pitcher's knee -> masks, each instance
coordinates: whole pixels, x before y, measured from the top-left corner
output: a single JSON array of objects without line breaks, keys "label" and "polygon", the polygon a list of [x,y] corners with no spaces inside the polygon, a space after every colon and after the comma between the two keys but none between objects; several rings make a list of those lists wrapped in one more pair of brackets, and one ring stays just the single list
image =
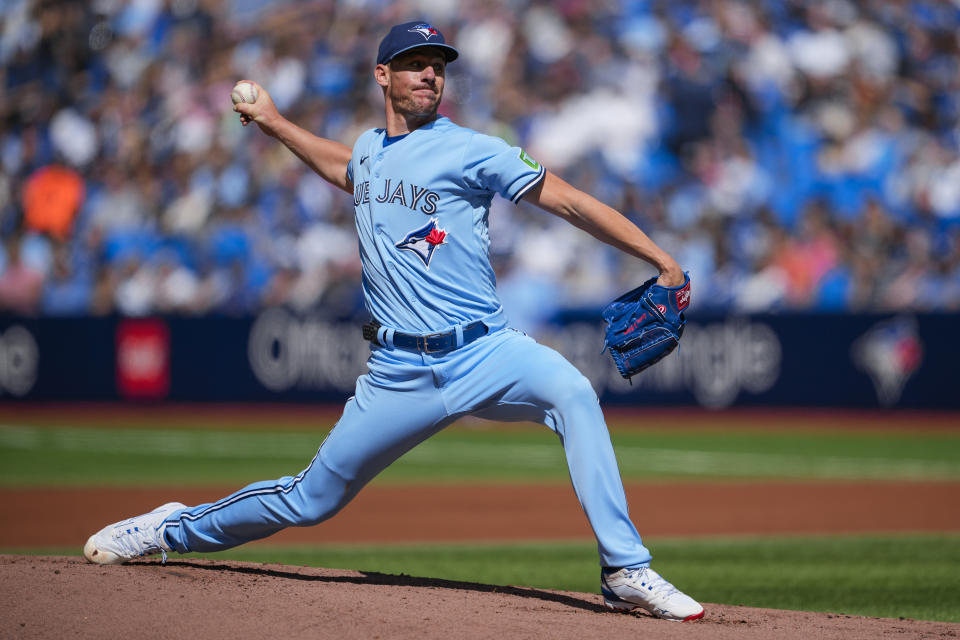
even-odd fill
[{"label": "pitcher's knee", "polygon": [[332,517],[341,510],[345,503],[343,499],[345,494],[341,492],[333,495],[329,494],[317,496],[307,496],[302,500],[301,511],[298,526],[310,526],[318,524]]},{"label": "pitcher's knee", "polygon": [[563,376],[557,379],[551,394],[554,400],[554,404],[559,407],[580,405],[585,404],[592,406],[598,404],[598,397],[589,380],[581,374]]},{"label": "pitcher's knee", "polygon": [[349,483],[321,464],[317,464],[296,488],[290,493],[290,500],[295,503],[295,507],[299,514],[298,526],[310,526],[324,521],[336,515],[349,501],[348,491]]}]

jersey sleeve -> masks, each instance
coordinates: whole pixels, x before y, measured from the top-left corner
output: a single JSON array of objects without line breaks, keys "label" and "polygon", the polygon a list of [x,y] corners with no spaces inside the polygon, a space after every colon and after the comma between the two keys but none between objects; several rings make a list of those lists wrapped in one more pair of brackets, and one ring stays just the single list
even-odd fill
[{"label": "jersey sleeve", "polygon": [[351,157],[351,159],[348,163],[347,167],[346,172],[347,177],[352,184],[354,180],[353,161]]},{"label": "jersey sleeve", "polygon": [[512,202],[516,203],[538,183],[542,180],[545,174],[545,169],[521,148],[509,145],[500,138],[474,133],[467,144],[464,153],[464,179],[467,185],[475,189],[496,192]]}]

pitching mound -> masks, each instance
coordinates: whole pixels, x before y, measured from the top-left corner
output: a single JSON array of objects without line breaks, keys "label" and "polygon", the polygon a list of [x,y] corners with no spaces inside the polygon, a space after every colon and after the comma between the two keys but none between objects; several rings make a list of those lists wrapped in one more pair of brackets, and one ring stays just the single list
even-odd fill
[{"label": "pitching mound", "polygon": [[116,567],[89,565],[80,558],[0,555],[0,638],[200,637],[205,638],[354,638],[415,639],[528,638],[655,637],[663,640],[697,638],[748,640],[830,638],[854,640],[955,637],[960,633],[960,624],[884,619],[760,609],[708,604],[706,619],[692,623],[671,623],[643,615],[605,612],[596,595],[349,571],[225,561],[173,560],[163,566],[156,560]]}]

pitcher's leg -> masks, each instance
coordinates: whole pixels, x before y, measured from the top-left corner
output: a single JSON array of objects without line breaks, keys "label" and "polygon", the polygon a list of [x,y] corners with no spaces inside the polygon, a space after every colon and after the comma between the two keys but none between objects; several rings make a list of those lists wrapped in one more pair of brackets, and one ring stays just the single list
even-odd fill
[{"label": "pitcher's leg", "polygon": [[603,415],[590,383],[569,364],[569,370],[564,373],[566,379],[563,383],[559,374],[555,380],[559,388],[556,403],[546,414],[546,424],[558,434],[563,445],[573,487],[596,535],[602,565],[612,567],[640,566],[650,563],[651,555],[644,545],[629,515],[627,502],[617,462]]},{"label": "pitcher's leg", "polygon": [[449,420],[429,369],[411,370],[406,376],[394,370],[395,378],[389,382],[381,377],[383,366],[358,380],[356,395],[348,401],[342,417],[322,445],[310,465],[297,476],[253,484],[215,503],[197,506],[174,514],[167,521],[165,539],[172,549],[182,552],[220,550],[268,536],[286,527],[313,525],[332,517],[355,496],[366,483],[405,452],[446,425]]},{"label": "pitcher's leg", "polygon": [[[589,382],[579,371],[558,353],[517,332],[505,331],[502,345],[490,350],[490,359],[507,358],[488,368],[498,379],[481,383],[494,387],[498,384],[502,390],[493,403],[476,413],[482,417],[505,420],[529,420],[542,422],[558,434],[563,445],[573,487],[597,539],[601,563],[605,566],[640,566],[649,563],[651,557],[629,516],[627,504],[617,462],[597,396]],[[473,378],[474,387],[482,384]]]},{"label": "pitcher's leg", "polygon": [[291,526],[305,526],[318,523],[331,517],[348,502],[347,482],[325,467],[317,455],[306,469],[297,476],[254,483],[217,502],[193,507],[172,515],[165,528],[165,539],[172,549],[182,553],[218,551],[263,538]]}]

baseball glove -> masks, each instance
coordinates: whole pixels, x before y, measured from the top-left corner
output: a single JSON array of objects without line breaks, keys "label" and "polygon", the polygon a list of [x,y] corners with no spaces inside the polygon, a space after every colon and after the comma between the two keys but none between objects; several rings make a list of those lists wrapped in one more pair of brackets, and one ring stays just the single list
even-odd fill
[{"label": "baseball glove", "polygon": [[678,345],[686,323],[683,311],[690,303],[690,276],[685,273],[684,283],[676,287],[667,287],[656,284],[656,276],[640,286],[614,300],[603,309],[602,316],[606,324],[604,350],[608,348],[620,374],[627,379],[653,365],[671,353]]}]

